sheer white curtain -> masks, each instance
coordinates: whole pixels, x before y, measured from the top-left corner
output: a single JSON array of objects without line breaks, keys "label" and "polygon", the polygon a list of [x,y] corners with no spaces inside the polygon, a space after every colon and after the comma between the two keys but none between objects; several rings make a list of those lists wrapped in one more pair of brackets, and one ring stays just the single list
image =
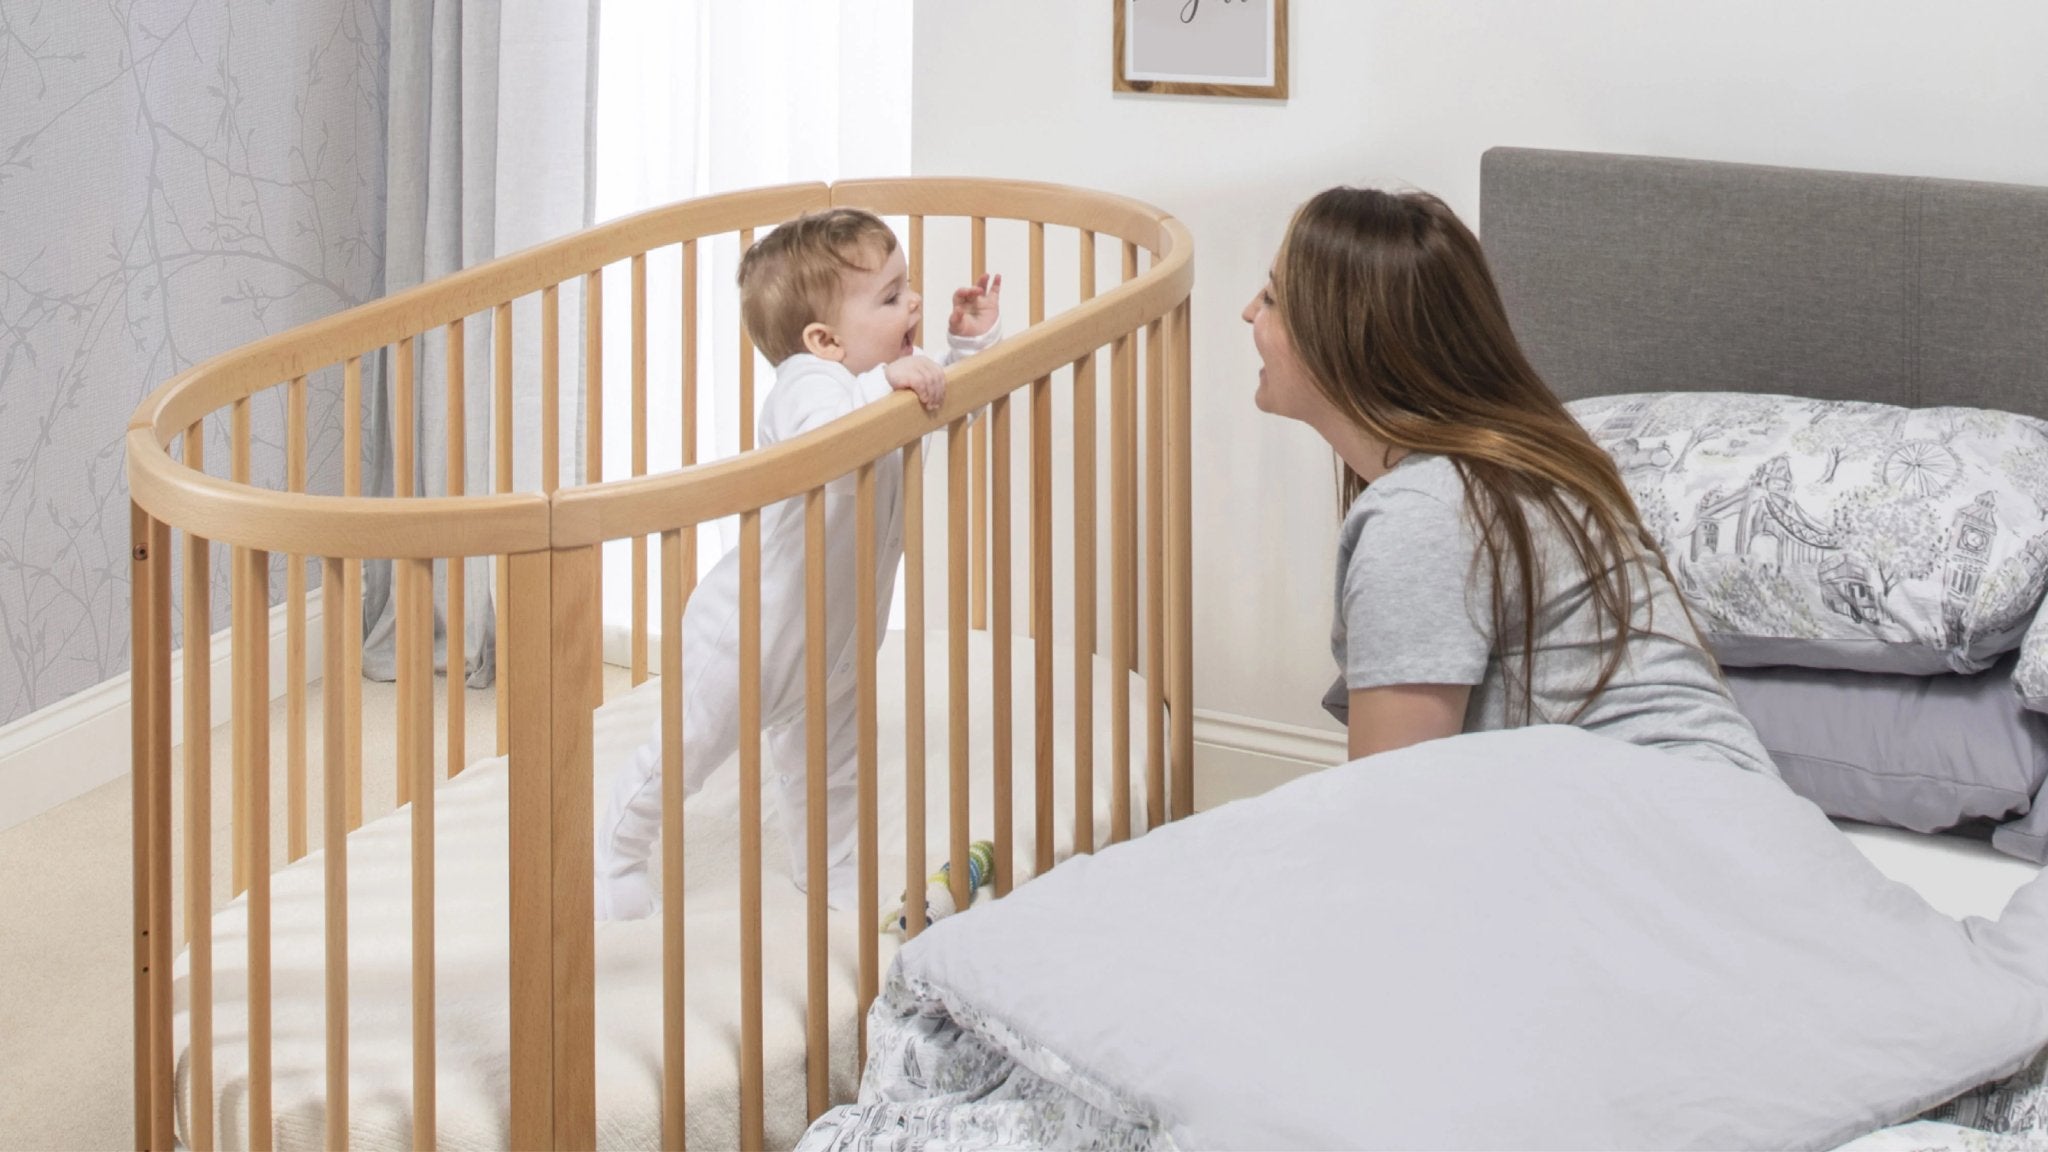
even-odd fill
[{"label": "sheer white curtain", "polygon": [[[910,164],[911,0],[600,0],[594,203],[600,221],[692,196],[791,182],[908,175]],[[738,449],[736,242],[700,244],[698,460],[730,455]],[[648,268],[648,470],[670,470],[680,463],[680,257],[674,249],[651,255]],[[624,266],[609,270],[604,286],[605,477],[631,474],[630,278]],[[631,622],[630,544],[617,541],[606,550],[604,591],[607,632],[617,638]],[[733,542],[729,531],[702,536],[699,565],[706,568]],[[773,373],[756,364],[756,398],[765,394]]]}]

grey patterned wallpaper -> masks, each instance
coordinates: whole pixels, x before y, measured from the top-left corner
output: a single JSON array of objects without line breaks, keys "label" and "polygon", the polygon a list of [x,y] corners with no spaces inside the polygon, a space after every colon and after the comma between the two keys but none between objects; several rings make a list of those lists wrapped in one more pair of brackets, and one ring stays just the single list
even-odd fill
[{"label": "grey patterned wallpaper", "polygon": [[[140,398],[171,375],[222,351],[374,297],[382,282],[387,0],[0,0],[0,724],[128,670],[127,497],[121,449],[127,419]],[[310,382],[311,488],[339,489],[339,377],[331,373]],[[256,481],[283,486],[285,417],[281,389],[254,403],[252,465]],[[225,475],[229,451],[224,419],[208,428],[208,471]],[[215,592],[215,629],[226,624],[224,591]],[[217,549],[213,574],[224,590],[226,569]]]}]

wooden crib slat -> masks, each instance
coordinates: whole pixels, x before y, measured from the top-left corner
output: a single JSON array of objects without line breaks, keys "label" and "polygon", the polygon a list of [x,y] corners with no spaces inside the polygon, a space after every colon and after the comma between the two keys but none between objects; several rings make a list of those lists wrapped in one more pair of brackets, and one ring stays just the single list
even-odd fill
[{"label": "wooden crib slat", "polygon": [[1097,615],[1096,559],[1097,529],[1096,458],[1096,356],[1092,352],[1074,364],[1074,477],[1075,571],[1074,698],[1075,720],[1074,800],[1075,814],[1074,850],[1078,853],[1093,852],[1095,845],[1093,771],[1094,719],[1093,669]]},{"label": "wooden crib slat", "polygon": [[877,753],[877,670],[875,465],[863,465],[856,474],[856,609],[858,761],[859,977],[857,1061],[864,1071],[866,1052],[866,1015],[878,989],[879,917],[879,863]]},{"label": "wooden crib slat", "polygon": [[991,616],[993,679],[992,709],[995,869],[994,892],[999,897],[1010,892],[1015,864],[1013,765],[1012,649],[1011,556],[1011,452],[1010,397],[1006,394],[993,401],[990,412],[992,495]]},{"label": "wooden crib slat", "polygon": [[336,558],[323,559],[323,741],[325,929],[326,1126],[325,1146],[334,1150],[348,1146],[348,1049],[347,883],[346,712],[344,684],[346,635],[344,623],[343,561]]},{"label": "wooden crib slat", "polygon": [[1110,678],[1112,785],[1110,843],[1122,842],[1131,836],[1130,805],[1131,800],[1129,706],[1129,673],[1135,606],[1130,576],[1134,570],[1132,532],[1135,510],[1132,504],[1132,477],[1129,470],[1130,380],[1127,358],[1131,336],[1118,336],[1111,348],[1111,580],[1113,597]]},{"label": "wooden crib slat", "polygon": [[924,271],[924,216],[916,214],[909,216],[909,233],[907,257],[907,272],[911,290],[922,297],[924,291],[925,280]]},{"label": "wooden crib slat", "polygon": [[[754,347],[743,322],[738,325],[739,331],[740,407],[740,435],[739,444],[741,452],[750,451],[755,447],[755,380]],[[739,245],[742,256],[754,244],[754,228],[741,229]]]},{"label": "wooden crib slat", "polygon": [[761,545],[760,511],[756,508],[740,514],[740,828],[741,998],[740,1097],[741,1146],[748,1149],[764,1147],[765,1108],[762,1039],[761,794],[761,701],[760,697]]},{"label": "wooden crib slat", "polygon": [[[976,422],[970,430],[969,460],[972,479],[972,518],[971,627],[977,631],[987,628],[989,533],[988,513],[989,495],[989,430],[983,422]],[[987,269],[987,221],[984,216],[971,217],[971,256],[970,283],[977,285]]]},{"label": "wooden crib slat", "polygon": [[[1044,272],[1045,224],[1035,220],[1030,222],[1027,230],[1029,271],[1027,323],[1034,327],[1043,322],[1045,305]],[[1031,635],[1035,640],[1039,634],[1040,621],[1035,598],[1029,621]],[[1036,419],[1037,389],[1034,385],[1033,396],[1033,442],[1035,446],[1037,433]],[[1036,482],[1036,458],[1034,454],[1033,473],[1034,486]],[[1035,587],[1040,581],[1035,568],[1033,579]],[[1037,532],[1036,521],[1034,517],[1033,532]]]},{"label": "wooden crib slat", "polygon": [[970,713],[968,694],[969,493],[968,440],[964,418],[950,424],[947,433],[948,465],[948,646],[949,668],[948,701],[950,836],[950,885],[956,910],[967,908],[972,896],[969,869],[969,787],[968,764]]},{"label": "wooden crib slat", "polygon": [[828,1106],[828,1074],[831,1054],[828,1022],[827,955],[830,947],[827,933],[826,810],[826,725],[826,547],[824,489],[813,489],[805,494],[806,622],[806,726],[807,996],[806,1068],[808,1119],[815,1120]]},{"label": "wooden crib slat", "polygon": [[236,711],[248,714],[241,728],[247,740],[246,810],[250,815],[245,828],[249,874],[248,901],[249,1147],[260,1151],[273,1147],[272,1112],[271,869],[268,617],[269,553],[251,549],[236,549],[243,595],[236,603],[233,642],[238,649],[246,647],[246,674]]},{"label": "wooden crib slat", "polygon": [[[1075,597],[1074,674],[1075,710],[1075,852],[1092,852],[1095,845],[1093,768],[1094,738],[1093,660],[1098,647],[1096,562],[1097,542],[1097,423],[1096,353],[1092,351],[1074,366],[1074,407]],[[1079,298],[1083,304],[1095,297],[1097,276],[1096,232],[1084,229],[1079,232]]]},{"label": "wooden crib slat", "polygon": [[[1034,739],[1036,852],[1034,874],[1042,875],[1052,868],[1054,853],[1054,750],[1052,546],[1052,426],[1051,377],[1036,379],[1031,386],[1031,634],[1034,640]],[[1043,322],[1045,307],[1045,224],[1032,220],[1028,230],[1030,274],[1029,319],[1033,327]]]},{"label": "wooden crib slat", "polygon": [[594,484],[603,482],[603,278],[601,269],[585,274],[585,385],[585,459],[584,484]]},{"label": "wooden crib slat", "polygon": [[[252,744],[247,728],[250,718],[240,703],[247,698],[249,648],[239,641],[231,645],[231,692],[236,704],[231,710],[231,891],[236,896],[248,890],[249,878],[247,827],[251,816],[247,807],[248,751]],[[230,477],[237,485],[250,483],[251,414],[247,397],[234,401],[230,417]],[[249,594],[244,587],[246,567],[235,552],[230,571],[231,613],[236,613]]]},{"label": "wooden crib slat", "polygon": [[559,488],[560,358],[560,316],[559,285],[550,284],[541,290],[541,318],[542,322],[541,359],[542,398],[540,419],[542,442],[542,490],[551,495]]},{"label": "wooden crib slat", "polygon": [[[513,383],[512,378],[512,306],[509,301],[497,304],[493,310],[493,373],[494,491],[501,493],[512,491],[514,454],[512,416]],[[508,685],[510,604],[509,576],[510,557],[502,554],[496,558],[494,618],[494,675],[497,737],[496,755],[507,756],[510,745],[511,710]]]},{"label": "wooden crib slat", "polygon": [[[186,540],[184,603],[184,693],[183,736],[185,783],[185,905],[189,963],[189,1049],[191,1053],[189,1131],[193,1148],[206,1149],[214,1144],[212,1021],[212,830],[211,607],[210,542],[188,534]],[[204,472],[204,423],[190,427],[183,437],[185,466]]]},{"label": "wooden crib slat", "polygon": [[1031,385],[1031,561],[1035,731],[1034,736],[1036,853],[1034,875],[1042,875],[1052,867],[1054,851],[1054,735],[1053,660],[1054,638],[1052,583],[1052,419],[1050,377],[1041,377]]},{"label": "wooden crib slat", "polygon": [[394,362],[395,374],[393,415],[394,463],[394,495],[403,498],[414,496],[416,431],[415,414],[415,354],[413,337],[404,337],[398,342]]},{"label": "wooden crib slat", "polygon": [[[1137,563],[1137,532],[1139,528],[1139,388],[1139,334],[1134,330],[1124,340],[1124,363],[1115,371],[1122,371],[1124,399],[1124,468],[1128,473],[1124,490],[1126,530],[1130,536],[1130,570],[1124,574],[1124,603],[1135,606],[1139,601],[1139,567]],[[1139,633],[1136,616],[1127,631],[1123,662],[1126,670],[1139,667]],[[1124,239],[1124,282],[1133,281],[1139,274],[1139,246]]]},{"label": "wooden crib slat", "polygon": [[1169,644],[1170,660],[1171,753],[1173,766],[1172,807],[1175,820],[1194,812],[1192,741],[1193,719],[1192,696],[1191,402],[1190,303],[1184,299],[1172,312],[1172,375],[1168,382],[1169,442],[1166,457],[1170,463],[1171,511],[1168,532],[1170,552],[1167,569],[1172,602]]},{"label": "wooden crib slat", "polygon": [[1040,221],[1032,220],[1027,230],[1027,241],[1029,272],[1028,319],[1030,326],[1035,327],[1043,322],[1045,314],[1045,224]]},{"label": "wooden crib slat", "polygon": [[[343,646],[346,719],[346,741],[345,764],[348,828],[354,830],[362,825],[361,672],[362,559],[352,558],[345,561],[343,611],[347,637]],[[344,369],[343,427],[343,495],[361,496],[361,468],[362,367],[360,357],[347,359]]]},{"label": "wooden crib slat", "polygon": [[904,616],[907,627],[904,652],[906,685],[905,708],[905,851],[904,930],[906,939],[914,938],[923,929],[925,917],[926,833],[925,612],[924,508],[922,440],[914,440],[903,449],[902,477],[904,506],[905,584]]},{"label": "wooden crib slat", "polygon": [[[406,337],[399,341],[394,359],[395,375],[393,418],[394,462],[394,497],[407,498],[414,496],[416,463],[415,354],[413,337]],[[392,561],[390,575],[395,611],[402,629],[406,605],[400,561]],[[412,774],[402,768],[394,774],[395,803],[402,808],[412,800]],[[405,706],[401,698],[396,751],[397,762],[402,766],[408,753],[409,733],[404,722]],[[405,658],[401,652],[397,659],[402,666]]]},{"label": "wooden crib slat", "polygon": [[[634,255],[631,262],[631,475],[645,476],[647,469],[647,271],[646,254]],[[632,634],[630,654],[631,682],[635,687],[649,679],[647,537],[637,536],[632,539]]]},{"label": "wooden crib slat", "polygon": [[[681,366],[681,462],[685,468],[697,462],[698,363],[698,262],[696,240],[689,240],[682,245]],[[682,538],[682,585],[685,602],[695,586],[697,578],[697,531],[693,526]]]},{"label": "wooden crib slat", "polygon": [[683,772],[682,754],[682,689],[683,531],[662,533],[662,629],[661,662],[663,782],[662,786],[663,1035],[662,1147],[682,1149],[685,1142],[685,1055],[684,1032],[685,980]]},{"label": "wooden crib slat", "polygon": [[1167,582],[1164,564],[1164,472],[1165,419],[1162,411],[1164,371],[1163,323],[1155,319],[1145,327],[1145,387],[1144,410],[1145,476],[1144,521],[1147,581],[1145,592],[1147,779],[1146,830],[1158,828],[1165,820],[1165,759],[1163,694],[1165,686],[1164,632],[1165,627],[1164,592]]},{"label": "wooden crib slat", "polygon": [[150,1023],[152,1096],[151,1125],[157,1147],[170,1148],[173,1137],[174,1090],[172,947],[172,778],[170,722],[172,545],[170,524],[152,519],[148,522],[147,575],[150,602],[146,611],[149,627],[146,713],[149,727],[147,764],[149,836],[149,996],[154,1009]]},{"label": "wooden crib slat", "polygon": [[411,779],[413,796],[411,818],[413,1117],[412,1142],[415,1149],[432,1149],[436,1142],[435,1023],[435,912],[433,742],[433,632],[432,561],[409,559],[395,562],[400,657],[398,671],[400,747],[399,774]]},{"label": "wooden crib slat", "polygon": [[[602,268],[585,274],[585,331],[584,382],[585,414],[584,484],[597,484],[603,482],[603,349]],[[602,703],[603,694],[601,670],[605,660],[604,649],[603,601],[601,595],[592,599],[587,607],[595,623],[594,645],[600,674],[598,703]],[[602,589],[603,547],[594,552],[598,573],[598,587]]]},{"label": "wooden crib slat", "polygon": [[[285,562],[287,589],[286,601],[287,781],[287,859],[294,862],[306,855],[308,838],[306,696],[307,626],[307,587],[304,556],[288,555]],[[296,493],[305,490],[307,462],[307,384],[304,375],[292,379],[287,389],[287,490]]]},{"label": "wooden crib slat", "polygon": [[[447,774],[452,778],[466,766],[466,561],[459,555],[446,559],[446,652]],[[447,449],[447,491],[452,497],[466,494],[466,321],[458,318],[446,327]]]}]

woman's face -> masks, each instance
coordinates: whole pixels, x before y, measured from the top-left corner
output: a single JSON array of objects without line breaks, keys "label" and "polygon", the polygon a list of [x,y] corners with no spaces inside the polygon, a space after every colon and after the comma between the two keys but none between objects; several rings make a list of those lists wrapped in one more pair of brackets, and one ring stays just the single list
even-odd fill
[{"label": "woman's face", "polygon": [[1271,274],[1244,310],[1241,317],[1252,326],[1252,338],[1262,363],[1253,400],[1260,411],[1308,422],[1323,404],[1322,399],[1292,344],[1283,319],[1275,304]]}]

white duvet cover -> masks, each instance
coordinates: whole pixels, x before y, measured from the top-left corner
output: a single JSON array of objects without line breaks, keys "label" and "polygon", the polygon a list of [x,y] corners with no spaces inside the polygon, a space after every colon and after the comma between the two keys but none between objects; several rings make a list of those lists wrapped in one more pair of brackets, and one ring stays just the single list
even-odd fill
[{"label": "white duvet cover", "polygon": [[1985,1082],[2019,1078],[1959,1119],[1997,1118],[2012,1131],[1962,1146],[1991,1148],[2048,1137],[2038,1054],[2048,1043],[2048,880],[2024,884],[1998,919],[1953,920],[1881,872],[1813,806],[1769,779],[1556,726],[1453,737],[1317,774],[1067,865],[984,910],[945,922],[901,952],[871,1021],[871,1058],[859,1105],[833,1111],[808,1133],[803,1148],[1829,1148],[1913,1118]]}]

